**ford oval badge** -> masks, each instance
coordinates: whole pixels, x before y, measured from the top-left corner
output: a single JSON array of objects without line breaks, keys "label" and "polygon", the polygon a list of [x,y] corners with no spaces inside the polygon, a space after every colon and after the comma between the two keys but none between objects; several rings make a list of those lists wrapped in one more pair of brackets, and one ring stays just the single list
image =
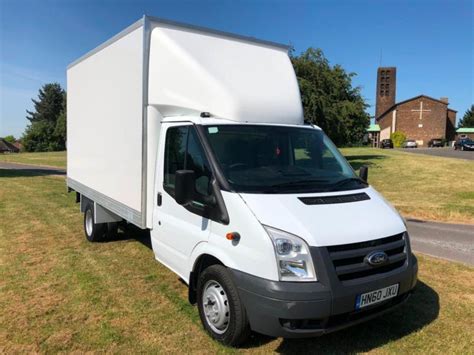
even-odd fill
[{"label": "ford oval badge", "polygon": [[373,266],[379,266],[384,264],[388,262],[388,257],[386,253],[382,251],[374,251],[367,255],[366,259],[369,264]]}]

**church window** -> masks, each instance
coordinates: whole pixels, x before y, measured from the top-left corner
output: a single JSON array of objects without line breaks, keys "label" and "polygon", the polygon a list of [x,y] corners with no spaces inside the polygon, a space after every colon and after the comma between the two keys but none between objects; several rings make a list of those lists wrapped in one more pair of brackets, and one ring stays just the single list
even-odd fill
[{"label": "church window", "polygon": [[385,90],[385,96],[389,96],[389,91],[387,90]]},{"label": "church window", "polygon": [[380,96],[384,96],[384,90],[380,90]]}]

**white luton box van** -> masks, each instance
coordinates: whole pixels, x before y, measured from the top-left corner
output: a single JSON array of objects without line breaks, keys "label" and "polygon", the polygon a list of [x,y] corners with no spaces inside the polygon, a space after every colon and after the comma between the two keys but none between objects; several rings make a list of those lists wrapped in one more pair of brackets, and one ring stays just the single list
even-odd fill
[{"label": "white luton box van", "polygon": [[100,241],[115,234],[118,223],[129,223],[149,231],[155,258],[189,284],[189,301],[197,304],[203,325],[214,338],[228,345],[236,345],[245,340],[251,330],[273,336],[292,337],[317,336],[368,320],[405,301],[416,284],[418,263],[412,253],[404,221],[393,207],[367,183],[367,169],[359,177],[320,128],[305,124],[297,80],[285,46],[274,43],[145,16],[139,21],[70,65],[67,71],[68,95],[67,184],[77,195],[84,218],[85,235],[89,241]]}]

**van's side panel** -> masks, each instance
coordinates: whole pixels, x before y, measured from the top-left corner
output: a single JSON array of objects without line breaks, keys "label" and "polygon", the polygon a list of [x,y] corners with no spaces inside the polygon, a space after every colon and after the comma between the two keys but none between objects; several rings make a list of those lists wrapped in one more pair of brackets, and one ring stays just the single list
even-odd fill
[{"label": "van's side panel", "polygon": [[120,211],[121,216],[140,226],[142,217],[142,167],[143,141],[142,137],[143,119],[143,55],[144,49],[143,26],[141,26],[70,67],[67,72],[68,90],[67,162],[68,181],[76,182],[87,187],[87,191],[78,191],[84,194],[97,192],[108,199],[111,205],[115,204],[124,207],[133,218],[130,219]]}]

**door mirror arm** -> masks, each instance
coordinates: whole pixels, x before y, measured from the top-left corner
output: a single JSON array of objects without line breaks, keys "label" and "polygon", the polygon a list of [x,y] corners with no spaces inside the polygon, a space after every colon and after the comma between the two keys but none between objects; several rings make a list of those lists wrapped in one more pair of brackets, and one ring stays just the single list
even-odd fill
[{"label": "door mirror arm", "polygon": [[362,180],[367,183],[368,181],[368,167],[366,166],[361,166],[359,172],[359,176],[361,179]]},{"label": "door mirror arm", "polygon": [[216,207],[217,201],[214,195],[214,191],[213,194],[212,194],[208,196],[201,196],[201,198],[204,204],[212,208]]}]

